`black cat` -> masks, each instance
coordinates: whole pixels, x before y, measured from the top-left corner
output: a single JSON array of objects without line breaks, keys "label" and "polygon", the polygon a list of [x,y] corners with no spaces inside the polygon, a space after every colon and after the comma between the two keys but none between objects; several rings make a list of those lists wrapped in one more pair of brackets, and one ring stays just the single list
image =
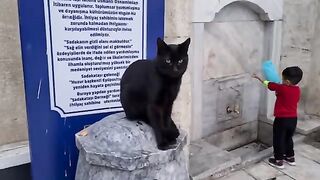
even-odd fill
[{"label": "black cat", "polygon": [[154,131],[159,149],[164,150],[171,144],[175,143],[180,133],[171,117],[173,103],[178,94],[182,77],[187,68],[188,62],[188,54],[187,54],[190,42],[190,38],[180,44],[168,45],[158,37],[157,42],[157,57],[153,60],[138,60],[131,64],[126,70],[122,77],[120,87],[121,87],[120,96],[122,106],[128,119],[132,120],[141,119],[152,127]]}]

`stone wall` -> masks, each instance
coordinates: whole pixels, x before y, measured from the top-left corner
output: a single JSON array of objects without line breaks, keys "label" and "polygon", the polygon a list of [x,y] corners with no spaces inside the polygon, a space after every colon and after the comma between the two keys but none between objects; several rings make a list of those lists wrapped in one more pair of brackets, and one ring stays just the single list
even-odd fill
[{"label": "stone wall", "polygon": [[[313,49],[311,57],[311,67],[309,71],[309,76],[307,84],[308,90],[306,106],[306,112],[312,115],[320,116],[320,98],[319,94],[320,90],[320,35],[319,37],[320,31],[320,12],[319,10],[315,26],[315,31],[314,36],[312,42],[312,49]],[[320,3],[318,3],[317,9],[320,9]]]},{"label": "stone wall", "polygon": [[20,41],[18,23],[18,19],[17,0],[2,0],[0,8],[0,130],[0,145],[20,141],[27,140],[26,114],[25,111],[25,101],[23,83],[22,65],[20,47]]},{"label": "stone wall", "polygon": [[[304,76],[302,81],[300,85],[302,88],[302,104],[304,104],[308,91],[307,83],[309,78],[309,72],[311,60],[311,56],[313,49],[312,44],[312,40],[317,33],[314,33],[315,23],[317,16],[317,14],[320,10],[316,8],[318,0],[284,0],[284,15],[282,48],[281,63],[281,70],[288,66],[297,65],[301,67],[304,72]],[[301,107],[301,111],[303,111],[305,107]]]},{"label": "stone wall", "polygon": [[[180,43],[184,41],[191,36],[191,20],[192,12],[191,8],[192,0],[165,0],[166,7],[165,16],[165,41],[168,43]],[[191,75],[190,68],[193,63],[189,61],[188,69],[185,74],[183,78],[182,84],[180,90],[180,92],[174,104],[173,110],[173,114],[172,116],[175,122],[183,129],[189,133],[190,132],[191,118],[191,78],[190,80]],[[191,44],[189,48],[189,57],[192,52],[192,38],[191,40]]]},{"label": "stone wall", "polygon": [[[204,24],[204,37],[203,44],[204,50],[204,63],[202,77],[203,82],[202,121],[201,137],[205,137],[211,134],[222,132],[228,129],[249,123],[258,119],[258,115],[260,92],[260,85],[249,76],[253,73],[260,71],[260,65],[263,60],[264,48],[265,24],[256,13],[244,4],[238,3],[233,3],[223,8],[216,16],[213,21]],[[233,110],[237,109],[238,113],[226,113],[227,106]]]},{"label": "stone wall", "polygon": [[[288,66],[297,65],[303,69],[304,73],[304,77],[300,85],[302,88],[302,97],[300,111],[302,114],[305,110],[304,104],[307,99],[307,95],[311,99],[316,96],[315,92],[317,92],[317,83],[312,83],[312,77],[310,79],[309,74],[313,71],[312,75],[315,79],[318,75],[313,73],[317,70],[310,71],[311,66],[316,67],[311,64],[311,61],[316,61],[314,56],[313,60],[311,57],[312,52],[320,47],[312,46],[313,42],[312,40],[316,34],[314,31],[318,11],[317,6],[318,0],[284,0],[284,14],[283,21],[282,44],[280,70],[281,70]],[[192,25],[191,21],[192,13],[192,0],[183,1],[181,0],[166,0],[166,26],[165,37],[168,42],[181,42],[187,37],[192,35]],[[197,62],[190,62],[189,67],[189,71],[185,76],[181,92],[175,104],[174,111],[174,119],[177,120],[180,125],[190,130],[191,120],[192,115],[190,110],[192,102],[190,87],[190,71],[192,64]],[[204,68],[204,77],[209,77],[210,73],[215,76],[219,76],[222,71],[226,71],[221,63],[210,61],[214,64],[207,64]],[[223,52],[225,48],[211,42],[215,48],[219,48]],[[217,71],[207,71],[210,69],[217,69]],[[247,69],[237,69],[244,72]],[[234,67],[231,62],[230,70]],[[312,109],[317,109],[317,105]],[[192,48],[190,52],[192,54]],[[233,70],[228,72],[234,72]],[[316,112],[316,110],[311,111]]]}]

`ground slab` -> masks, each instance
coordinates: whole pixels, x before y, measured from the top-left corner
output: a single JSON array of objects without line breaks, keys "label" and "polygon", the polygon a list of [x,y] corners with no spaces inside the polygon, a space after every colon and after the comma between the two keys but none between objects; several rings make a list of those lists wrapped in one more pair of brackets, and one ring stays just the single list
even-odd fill
[{"label": "ground slab", "polygon": [[225,177],[218,179],[221,180],[240,180],[244,179],[249,180],[253,179],[258,180],[320,180],[320,149],[305,143],[301,143],[295,147],[296,154],[296,158],[297,166],[291,166],[285,163],[285,169],[281,170],[272,167],[267,163],[267,159],[259,163],[235,172]]},{"label": "ground slab", "polygon": [[240,157],[236,157],[232,154],[226,151],[220,149],[214,146],[209,143],[202,140],[200,140],[196,142],[192,142],[190,145],[190,171],[191,179],[194,180],[199,180],[206,179],[211,176],[213,175],[223,173],[221,172],[228,169],[232,169],[235,166],[240,164],[241,160]]}]

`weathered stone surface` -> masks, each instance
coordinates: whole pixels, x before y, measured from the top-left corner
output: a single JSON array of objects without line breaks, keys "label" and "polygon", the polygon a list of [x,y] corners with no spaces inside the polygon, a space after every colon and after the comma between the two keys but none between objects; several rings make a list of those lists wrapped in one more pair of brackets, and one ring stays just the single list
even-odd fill
[{"label": "weathered stone surface", "polygon": [[[224,78],[214,79],[208,80],[203,83],[203,95],[202,124],[206,124],[202,128],[202,137],[218,133],[231,128],[251,122],[256,121],[258,117],[258,108],[257,104],[259,104],[259,90],[260,85],[255,84],[252,78],[247,74],[245,75],[240,75]],[[228,105],[233,111],[237,105],[237,112],[228,113],[226,110]],[[251,98],[256,97],[258,98]]]},{"label": "weathered stone surface", "polygon": [[[312,61],[311,56],[313,49],[317,51],[315,47],[312,47],[312,39],[317,36],[318,33],[314,32],[315,30],[315,23],[317,16],[317,0],[284,0],[284,10],[282,46],[281,54],[282,58],[280,65],[282,70],[283,69],[288,66],[297,65],[303,69],[304,73],[303,81],[299,84],[303,87],[307,84],[307,80],[311,73],[309,70]],[[305,94],[306,90],[301,93]],[[304,97],[302,100],[304,101]]]},{"label": "weathered stone surface", "polygon": [[240,170],[242,171],[238,171],[234,173],[220,179],[218,180],[253,180],[255,179],[246,173],[247,172]]},{"label": "weathered stone surface", "polygon": [[320,149],[318,149],[310,145],[306,144],[300,144],[295,147],[295,152],[297,152],[302,156],[306,158],[310,159],[318,163],[319,165],[320,163]]},{"label": "weathered stone surface", "polygon": [[265,144],[272,146],[273,142],[273,128],[272,124],[266,123],[262,121],[259,121],[258,124],[258,140]]},{"label": "weathered stone surface", "polygon": [[259,143],[255,142],[252,142],[252,143],[245,145],[231,151],[228,151],[238,157],[244,158],[248,156],[252,156],[251,157],[256,155],[260,152],[268,148],[269,148],[269,146]]},{"label": "weathered stone surface", "polygon": [[252,142],[257,139],[258,135],[258,121],[254,121],[228,129],[219,133],[213,134],[205,138],[204,139],[215,146],[216,146],[222,149],[233,149],[249,143]]},{"label": "weathered stone surface", "polygon": [[285,163],[285,169],[281,170],[272,167],[267,164],[268,159],[265,159],[264,162],[254,165],[250,167],[246,167],[240,171],[235,172],[220,180],[227,180],[232,179],[239,180],[244,178],[251,179],[250,177],[261,180],[270,180],[275,178],[278,180],[314,180],[319,179],[320,174],[319,173],[320,164],[319,161],[320,150],[313,146],[303,143],[297,144],[295,148],[297,166],[291,166]]},{"label": "weathered stone surface", "polygon": [[199,141],[192,142],[190,145],[190,173],[192,177],[193,180],[204,179],[216,174],[227,169],[231,169],[235,166],[239,164],[240,164],[241,159],[228,152],[218,148],[208,143],[203,140],[197,140]]},{"label": "weathered stone surface", "polygon": [[[320,122],[319,118],[314,117],[310,117],[312,118],[306,116],[304,119],[298,119],[298,123],[297,125],[296,132],[301,134],[304,135],[308,135],[317,131],[320,129]],[[267,125],[268,123],[271,127],[273,125],[274,119],[262,119],[261,124],[263,126],[258,126],[262,128],[262,130],[266,130],[266,128],[265,128]],[[264,138],[262,133],[258,135],[262,137],[260,138]],[[264,125],[262,124],[264,123]],[[272,132],[271,130],[270,132]]]},{"label": "weathered stone surface", "polygon": [[188,13],[191,9],[192,1],[188,0],[180,1],[182,0],[166,0],[165,3],[165,36],[168,37],[185,37],[190,35],[191,33],[191,19],[192,13]]},{"label": "weathered stone surface", "polygon": [[271,156],[273,153],[273,149],[274,148],[270,147],[266,149],[259,152],[260,153],[254,154],[251,156],[249,155],[242,157],[241,161],[241,166],[244,167],[251,166],[249,165],[255,164],[261,161],[261,160]]},{"label": "weathered stone surface", "polygon": [[260,20],[258,16],[250,7],[238,2],[239,3],[232,3],[226,6],[216,14],[214,21],[204,24],[204,63],[203,80],[207,80],[213,78],[217,78],[246,73],[251,73],[259,71],[263,57],[264,49],[263,45],[264,43],[264,23]]},{"label": "weathered stone surface", "polygon": [[283,175],[281,176],[279,176],[275,179],[278,180],[295,180],[289,177],[290,176]]},{"label": "weathered stone surface", "polygon": [[316,162],[312,160],[306,158],[300,155],[299,152],[297,152],[296,159],[297,166],[285,166],[288,167],[283,170],[282,171],[289,176],[297,180],[306,180],[304,179],[311,180],[318,180],[320,176],[320,170],[319,172],[320,165]]},{"label": "weathered stone surface", "polygon": [[[0,128],[2,129],[0,132],[0,145],[1,145],[28,140],[27,130],[27,126],[25,106],[25,98],[23,84],[23,78],[20,43],[18,23],[17,0],[2,0],[0,8],[0,78],[0,117]],[[35,98],[37,94],[35,90]]]},{"label": "weathered stone surface", "polygon": [[256,165],[245,170],[246,172],[256,179],[264,179],[262,180],[270,179],[274,178],[278,176],[283,175],[283,173],[279,171],[265,163],[260,163]]},{"label": "weathered stone surface", "polygon": [[80,152],[76,176],[76,180],[98,180],[107,178],[116,180],[153,179],[163,180],[172,179],[183,180],[188,179],[188,174],[186,161],[186,157],[184,153],[183,148],[186,143],[186,134],[181,131],[181,135],[177,138],[177,143],[164,152],[158,149],[152,128],[143,122],[131,121],[126,120],[124,113],[119,113],[107,117],[85,129],[88,135],[82,136],[80,131],[76,136],[76,143]]},{"label": "weathered stone surface", "polygon": [[303,135],[307,135],[320,129],[320,120],[318,119],[312,119],[300,120],[299,118],[297,126],[297,132],[303,134]]}]

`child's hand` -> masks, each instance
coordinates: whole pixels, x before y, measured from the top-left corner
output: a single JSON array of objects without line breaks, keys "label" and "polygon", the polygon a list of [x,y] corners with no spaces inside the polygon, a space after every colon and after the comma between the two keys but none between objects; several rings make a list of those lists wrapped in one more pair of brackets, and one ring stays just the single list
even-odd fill
[{"label": "child's hand", "polygon": [[264,82],[263,81],[259,76],[254,73],[252,76],[254,78],[260,81],[260,82]]},{"label": "child's hand", "polygon": [[260,79],[259,75],[258,77],[257,74],[253,73],[255,74],[252,74],[252,77],[256,79]]}]

